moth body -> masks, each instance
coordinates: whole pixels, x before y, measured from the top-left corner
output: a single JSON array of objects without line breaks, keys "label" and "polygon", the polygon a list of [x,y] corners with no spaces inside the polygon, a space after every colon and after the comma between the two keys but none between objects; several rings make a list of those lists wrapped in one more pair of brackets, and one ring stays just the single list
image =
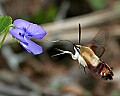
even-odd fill
[{"label": "moth body", "polygon": [[79,23],[79,45],[76,45],[71,42],[72,41],[64,40],[59,40],[56,42],[63,41],[67,41],[73,44],[73,49],[74,47],[75,54],[71,53],[73,52],[67,51],[66,51],[58,49],[58,51],[61,51],[62,53],[54,55],[55,56],[63,54],[70,54],[72,58],[72,59],[77,60],[78,60],[79,64],[80,65],[81,65],[88,68],[94,75],[99,76],[103,79],[105,80],[109,80],[107,79],[111,80],[113,79],[113,75],[114,75],[111,68],[109,67],[107,63],[106,63],[101,59],[100,58],[103,54],[105,51],[105,47],[107,43],[109,36],[109,34],[107,28],[104,28],[104,30],[100,30],[93,39],[94,40],[92,40],[85,46],[80,45],[81,33],[81,28]]},{"label": "moth body", "polygon": [[81,65],[86,65],[87,64],[86,68],[87,67],[88,67],[92,73],[96,75],[96,76],[100,76],[102,78],[106,80],[110,79],[111,81],[113,74],[113,73],[110,67],[102,60],[97,56],[95,54],[89,47],[79,45],[75,45],[80,49],[80,54],[83,59],[84,59],[85,62],[86,63]]}]

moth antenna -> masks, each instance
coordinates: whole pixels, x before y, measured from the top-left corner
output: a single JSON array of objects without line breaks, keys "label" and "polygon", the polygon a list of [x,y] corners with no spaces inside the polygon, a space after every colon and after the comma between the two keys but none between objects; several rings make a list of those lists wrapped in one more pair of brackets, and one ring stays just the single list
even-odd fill
[{"label": "moth antenna", "polygon": [[80,41],[78,41],[80,45],[81,37],[81,26],[79,22],[79,38],[77,39]]}]

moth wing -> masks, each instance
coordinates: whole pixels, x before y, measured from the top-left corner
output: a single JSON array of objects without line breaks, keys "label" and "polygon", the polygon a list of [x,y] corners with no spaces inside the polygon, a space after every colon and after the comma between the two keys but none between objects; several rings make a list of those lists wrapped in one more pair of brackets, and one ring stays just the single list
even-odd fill
[{"label": "moth wing", "polygon": [[100,30],[96,35],[87,45],[87,46],[91,48],[98,57],[100,57],[104,54],[105,50],[105,47],[108,41],[109,36],[109,32],[108,27],[105,27],[101,29]]}]

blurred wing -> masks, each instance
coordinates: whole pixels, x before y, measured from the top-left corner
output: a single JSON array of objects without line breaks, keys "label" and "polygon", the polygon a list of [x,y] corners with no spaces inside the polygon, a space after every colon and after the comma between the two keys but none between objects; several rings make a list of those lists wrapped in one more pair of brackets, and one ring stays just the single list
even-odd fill
[{"label": "blurred wing", "polygon": [[94,39],[90,41],[87,45],[87,46],[91,48],[98,57],[101,57],[105,51],[105,47],[107,43],[109,36],[109,31],[107,27],[105,27],[101,29],[94,38]]},{"label": "blurred wing", "polygon": [[[101,46],[95,46],[95,45],[90,46],[90,47],[96,55],[100,58],[104,53],[105,52],[105,48]],[[89,46],[88,47],[89,47]]]}]

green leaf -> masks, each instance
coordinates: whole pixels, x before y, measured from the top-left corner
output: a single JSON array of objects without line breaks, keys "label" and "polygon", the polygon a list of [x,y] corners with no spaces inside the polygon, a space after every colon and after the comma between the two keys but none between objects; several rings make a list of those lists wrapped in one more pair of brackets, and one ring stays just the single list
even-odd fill
[{"label": "green leaf", "polygon": [[12,18],[9,16],[0,16],[0,35],[4,32],[6,28],[10,27],[10,26],[12,23]]}]

